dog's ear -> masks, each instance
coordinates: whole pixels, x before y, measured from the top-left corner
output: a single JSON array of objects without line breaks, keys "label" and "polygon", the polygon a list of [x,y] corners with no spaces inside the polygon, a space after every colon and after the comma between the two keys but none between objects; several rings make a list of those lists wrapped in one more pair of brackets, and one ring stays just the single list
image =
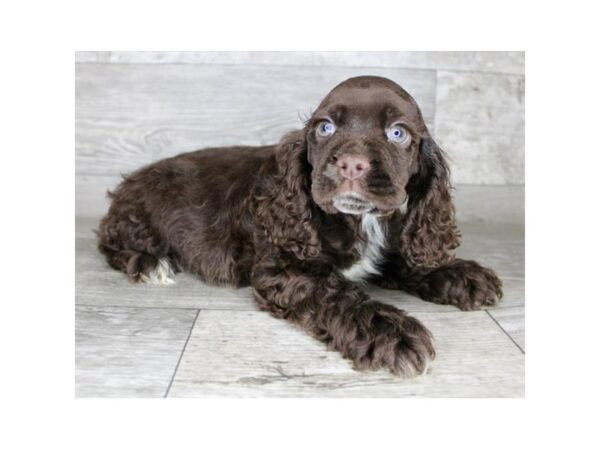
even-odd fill
[{"label": "dog's ear", "polygon": [[260,202],[255,210],[258,214],[268,242],[286,252],[291,252],[298,258],[303,260],[318,255],[321,249],[317,231],[315,227],[315,207],[310,190],[310,177],[312,168],[307,159],[307,148],[304,129],[284,136],[276,149],[277,175],[268,177],[271,183],[263,189],[264,195],[264,201]]},{"label": "dog's ear", "polygon": [[418,158],[418,171],[411,178],[407,186],[408,202],[407,211],[402,221],[402,227],[400,235],[400,243],[401,251],[407,263],[412,267],[436,267],[450,261],[454,258],[453,250],[460,245],[460,235],[455,222],[455,210],[451,194],[450,177],[449,170],[442,151],[429,135],[421,140]]}]

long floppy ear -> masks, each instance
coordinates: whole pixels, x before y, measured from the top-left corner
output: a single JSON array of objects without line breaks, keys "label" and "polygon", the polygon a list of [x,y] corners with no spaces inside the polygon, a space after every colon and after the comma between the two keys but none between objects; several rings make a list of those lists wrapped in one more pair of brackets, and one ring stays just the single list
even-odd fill
[{"label": "long floppy ear", "polygon": [[310,191],[310,177],[312,168],[307,159],[307,148],[304,130],[290,133],[283,138],[276,148],[276,173],[265,174],[265,182],[262,187],[255,210],[260,220],[263,232],[268,243],[274,245],[284,251],[293,253],[296,257],[303,260],[319,254],[321,247],[314,221],[315,210]]},{"label": "long floppy ear", "polygon": [[460,235],[455,222],[455,210],[450,191],[449,169],[445,160],[443,152],[429,135],[421,141],[419,152],[418,172],[412,176],[407,186],[408,200],[408,207],[407,212],[402,221],[402,229],[400,235],[400,243],[401,251],[410,267],[436,267],[454,259],[454,249],[460,245]]}]

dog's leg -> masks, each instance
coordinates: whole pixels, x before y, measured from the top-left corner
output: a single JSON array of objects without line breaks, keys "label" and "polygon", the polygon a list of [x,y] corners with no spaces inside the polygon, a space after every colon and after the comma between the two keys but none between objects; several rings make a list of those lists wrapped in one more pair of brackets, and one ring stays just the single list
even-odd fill
[{"label": "dog's leg", "polygon": [[346,280],[335,272],[325,270],[321,271],[313,265],[310,270],[305,267],[295,267],[273,261],[255,266],[252,277],[255,298],[260,308],[300,326],[312,335],[354,362],[356,369],[372,369],[387,368],[397,375],[412,376],[426,372],[429,364],[435,355],[430,332],[416,319],[409,316],[403,311],[387,304],[372,300],[356,285]]},{"label": "dog's leg", "polygon": [[397,259],[390,258],[383,270],[381,276],[373,280],[378,285],[392,289],[400,289],[416,295],[425,300],[435,303],[453,305],[463,310],[473,310],[496,305],[502,296],[502,284],[495,272],[473,261],[457,259],[447,264],[432,269],[409,269],[398,255]]},{"label": "dog's leg", "polygon": [[114,208],[102,219],[98,232],[98,249],[104,254],[109,265],[115,269],[124,272],[132,282],[142,282],[160,285],[174,284],[174,274],[179,269],[173,258],[169,256],[166,246],[161,238],[155,230],[145,222],[138,219],[132,219],[132,214],[119,214],[113,210],[118,208]]}]

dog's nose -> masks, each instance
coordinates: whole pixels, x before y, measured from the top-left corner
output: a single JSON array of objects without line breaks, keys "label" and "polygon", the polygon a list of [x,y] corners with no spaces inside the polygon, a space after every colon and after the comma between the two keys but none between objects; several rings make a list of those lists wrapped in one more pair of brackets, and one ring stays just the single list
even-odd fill
[{"label": "dog's nose", "polygon": [[356,155],[347,155],[340,156],[336,162],[336,165],[339,169],[340,173],[343,177],[351,180],[358,179],[368,171],[370,167],[370,163],[365,157]]}]

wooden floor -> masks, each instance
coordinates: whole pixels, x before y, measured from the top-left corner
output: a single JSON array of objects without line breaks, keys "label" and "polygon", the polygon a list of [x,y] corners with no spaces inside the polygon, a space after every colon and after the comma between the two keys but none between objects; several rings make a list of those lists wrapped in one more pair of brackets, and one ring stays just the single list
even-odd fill
[{"label": "wooden floor", "polygon": [[[467,397],[524,397],[525,372],[524,279],[524,230],[522,216],[513,213],[522,209],[522,187],[466,188],[458,191],[458,204],[464,241],[458,255],[476,259],[496,269],[503,279],[505,296],[499,307],[483,311],[462,312],[452,307],[429,304],[404,293],[368,287],[371,296],[404,309],[420,319],[434,334],[438,355],[428,374],[415,379],[401,379],[383,371],[361,373],[353,370],[350,363],[301,331],[256,309],[248,289],[209,287],[190,275],[178,275],[176,285],[165,287],[129,284],[123,275],[110,269],[96,250],[93,232],[100,218],[96,216],[78,216],[76,222],[76,396],[81,397]],[[488,221],[475,214],[467,214],[469,210],[490,212]],[[505,215],[497,211],[503,208],[509,212]]]}]

